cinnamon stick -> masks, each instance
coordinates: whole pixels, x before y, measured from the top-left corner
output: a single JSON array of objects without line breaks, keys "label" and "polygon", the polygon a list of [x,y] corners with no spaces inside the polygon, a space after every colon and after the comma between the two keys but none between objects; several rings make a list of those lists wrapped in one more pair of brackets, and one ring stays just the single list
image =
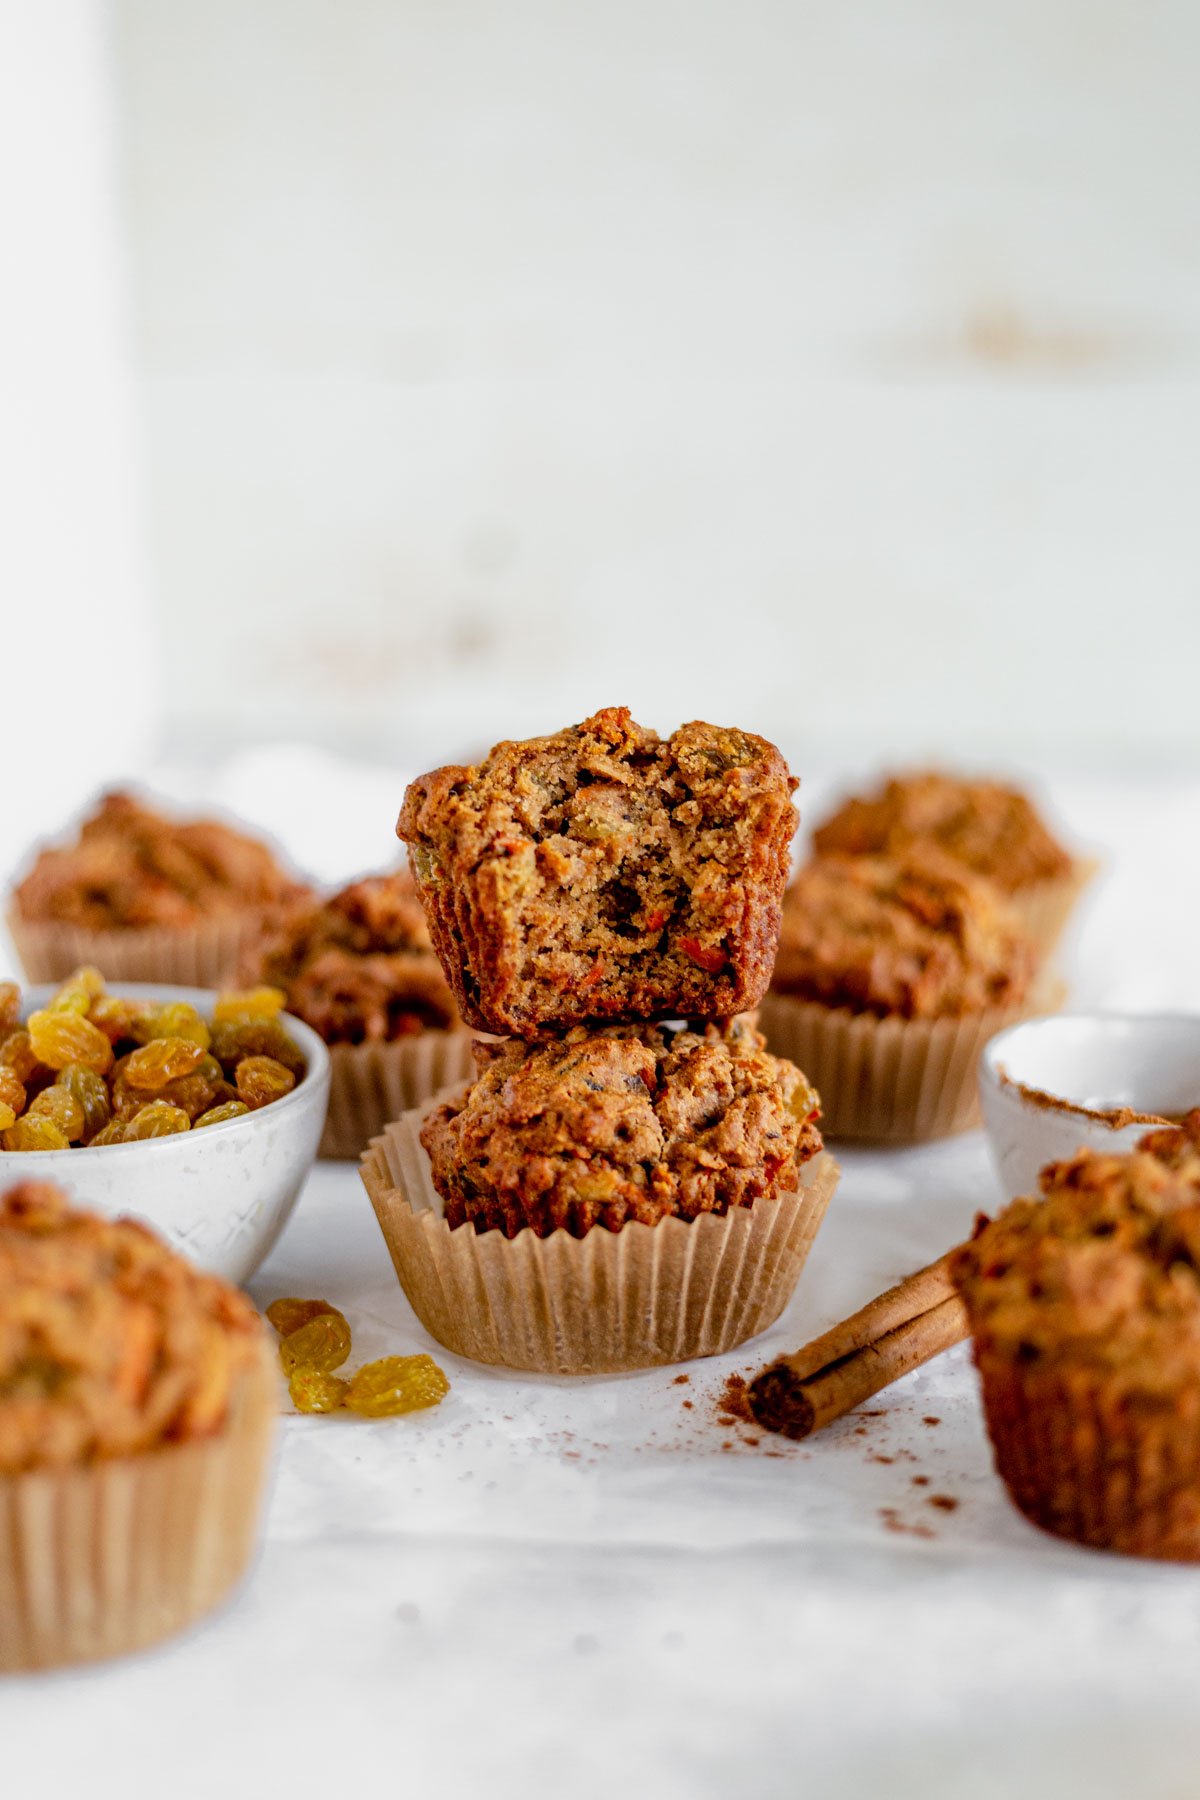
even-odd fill
[{"label": "cinnamon stick", "polygon": [[794,1354],[780,1359],[761,1373],[749,1387],[749,1402],[755,1418],[764,1427],[798,1439],[808,1436],[968,1335],[967,1315],[949,1274],[952,1251],[915,1273]]}]

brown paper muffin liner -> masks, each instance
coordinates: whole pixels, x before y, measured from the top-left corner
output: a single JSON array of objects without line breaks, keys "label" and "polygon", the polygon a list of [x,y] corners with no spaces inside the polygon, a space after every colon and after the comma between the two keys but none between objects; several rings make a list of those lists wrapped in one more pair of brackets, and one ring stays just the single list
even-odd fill
[{"label": "brown paper muffin liner", "polygon": [[465,1030],[429,1030],[395,1042],[330,1046],[331,1080],[329,1107],[318,1156],[331,1159],[358,1159],[372,1139],[408,1110],[418,1107],[439,1091],[473,1076],[472,1034]]},{"label": "brown paper muffin liner", "polygon": [[1023,1006],[936,1020],[887,1019],[772,993],[761,1002],[760,1026],[771,1052],[794,1062],[817,1089],[822,1105],[821,1130],[824,1135],[874,1142],[917,1143],[950,1136],[981,1124],[976,1068],[983,1047],[995,1033],[1023,1019],[1055,1011],[1066,993],[1057,979],[1047,979]]},{"label": "brown paper muffin liner", "polygon": [[838,1165],[824,1152],[805,1165],[799,1190],[689,1222],[670,1216],[651,1226],[633,1221],[616,1232],[597,1227],[578,1240],[563,1230],[541,1239],[528,1229],[511,1240],[498,1231],[477,1232],[468,1224],[453,1230],[447,1225],[419,1137],[422,1108],[389,1125],[362,1158],[361,1173],[403,1289],[426,1330],[454,1353],[480,1362],[533,1372],[572,1375],[627,1371],[726,1352],[771,1326],[792,1295],[838,1180]]},{"label": "brown paper muffin liner", "polygon": [[1051,1533],[1091,1547],[1145,1557],[1187,1561],[1200,1561],[1200,1386],[1185,1387],[1174,1396],[1150,1397],[1130,1393],[1111,1373],[1085,1364],[1019,1365],[1009,1357],[976,1348],[985,1412],[997,1469],[1018,1509],[1034,1524]]},{"label": "brown paper muffin liner", "polygon": [[1061,879],[1037,882],[1006,897],[1027,933],[1032,937],[1043,958],[1049,957],[1059,944],[1072,914],[1084,892],[1099,872],[1101,865],[1097,859],[1079,859],[1074,862],[1071,873]]},{"label": "brown paper muffin liner", "polygon": [[277,1371],[265,1341],[259,1361],[235,1394],[228,1423],[213,1437],[74,1468],[0,1476],[0,1673],[13,1673],[127,1654],[177,1633],[222,1602],[247,1570],[257,1538],[277,1409]]},{"label": "brown paper muffin liner", "polygon": [[110,981],[146,982],[212,989],[235,982],[241,959],[257,941],[260,922],[257,913],[219,919],[193,928],[152,928],[94,932],[58,922],[28,922],[13,909],[7,914],[6,924],[27,981],[31,984],[63,981],[80,966],[93,965]]}]

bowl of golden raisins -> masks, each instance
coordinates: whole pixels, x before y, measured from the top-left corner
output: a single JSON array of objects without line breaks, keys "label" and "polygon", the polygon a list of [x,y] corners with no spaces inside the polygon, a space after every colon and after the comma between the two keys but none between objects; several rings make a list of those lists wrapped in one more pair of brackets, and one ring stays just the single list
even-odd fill
[{"label": "bowl of golden raisins", "polygon": [[282,1010],[284,995],[271,987],[227,992],[121,983],[109,988],[95,969],[82,968],[57,988],[32,988],[23,995],[13,983],[0,983],[0,1177],[51,1179],[68,1189],[75,1203],[105,1214],[141,1217],[202,1266],[240,1284],[250,1277],[279,1237],[315,1157],[328,1104],[329,1054],[316,1032]]}]

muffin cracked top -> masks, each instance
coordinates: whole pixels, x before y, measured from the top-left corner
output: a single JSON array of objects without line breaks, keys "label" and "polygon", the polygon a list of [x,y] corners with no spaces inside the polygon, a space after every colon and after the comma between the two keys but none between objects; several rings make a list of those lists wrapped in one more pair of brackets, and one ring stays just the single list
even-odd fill
[{"label": "muffin cracked top", "polygon": [[512,1238],[526,1225],[541,1237],[561,1228],[580,1238],[595,1225],[615,1230],[631,1220],[651,1224],[670,1214],[690,1220],[705,1212],[719,1213],[795,1188],[801,1165],[821,1150],[818,1097],[797,1068],[766,1053],[763,1039],[747,1021],[736,1020],[723,1027],[621,1026],[571,1029],[562,1040],[535,1045],[516,1041],[475,1047],[481,1072],[473,1085],[431,1113],[420,1132],[451,1227],[471,1221],[477,1230],[499,1229]]},{"label": "muffin cracked top", "polygon": [[1020,1004],[1031,986],[1037,963],[1034,947],[992,888],[937,852],[915,850],[901,860],[821,855],[800,871],[785,898],[782,931],[772,982],[775,992],[859,1012],[910,1019],[948,1017]]},{"label": "muffin cracked top", "polygon": [[106,1219],[70,1209],[62,1192],[48,1183],[26,1181],[0,1195],[0,1475],[126,1455],[162,1444],[206,1436],[223,1426],[235,1385],[261,1353],[262,1329],[255,1310],[237,1290],[192,1266],[136,1221]]},{"label": "muffin cracked top", "polygon": [[1181,1378],[1200,1379],[1200,1112],[1189,1113],[1181,1128],[1149,1132],[1133,1152],[1122,1156],[1086,1150],[1041,1172],[1042,1199],[1022,1198],[1011,1205],[957,1253],[953,1273],[969,1307],[977,1348],[1027,1364],[1063,1356],[1118,1374],[1142,1395],[1171,1394]]},{"label": "muffin cracked top", "polygon": [[920,844],[936,847],[973,872],[990,880],[1003,892],[1011,894],[1029,885],[1070,875],[1073,865],[1069,854],[1052,835],[1026,794],[996,782],[967,780],[933,772],[891,778],[873,794],[849,799],[813,833],[814,850],[820,855],[833,854],[895,857]]},{"label": "muffin cracked top", "polygon": [[174,821],[149,808],[125,792],[105,794],[94,814],[85,821],[74,844],[44,848],[13,896],[20,916],[31,922],[55,922],[98,931],[155,927],[186,928],[250,909],[270,909],[290,902],[307,891],[281,867],[266,844],[215,820]]},{"label": "muffin cracked top", "polygon": [[437,951],[468,1025],[526,1037],[590,1020],[731,1016],[758,1003],[768,982],[796,814],[790,798],[796,784],[777,748],[751,733],[695,722],[664,739],[636,724],[625,708],[610,708],[551,736],[498,744],[478,767],[446,767],[418,779],[408,788],[397,829],[411,850],[414,871]]},{"label": "muffin cracked top", "polygon": [[432,947],[428,927],[408,870],[355,881],[329,899],[296,909],[267,937],[246,978],[279,987],[286,993],[288,1010],[312,1026],[328,1044],[389,1042],[430,1029],[449,1029],[458,1022],[454,1000]]}]

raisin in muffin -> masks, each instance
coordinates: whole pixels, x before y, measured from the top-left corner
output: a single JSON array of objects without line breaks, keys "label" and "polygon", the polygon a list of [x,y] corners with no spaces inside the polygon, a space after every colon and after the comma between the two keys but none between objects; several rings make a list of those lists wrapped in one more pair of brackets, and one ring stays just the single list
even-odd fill
[{"label": "raisin in muffin", "polygon": [[610,708],[549,737],[498,744],[479,767],[445,767],[410,784],[396,829],[409,846],[433,941],[469,1026],[526,1037],[588,1021],[731,1016],[756,1004],[768,983],[796,814],[790,796],[796,785],[775,746],[746,732],[692,722],[665,739],[635,724],[625,708]]},{"label": "raisin in muffin", "polygon": [[110,978],[213,987],[230,976],[255,935],[308,891],[281,865],[268,845],[218,820],[171,820],[125,792],[107,793],[71,844],[44,847],[14,893],[7,923],[29,981],[62,981],[76,966],[94,965]]},{"label": "raisin in muffin", "polygon": [[821,1151],[818,1098],[798,1069],[766,1053],[761,1035],[740,1020],[723,1029],[711,1024],[693,1029],[651,1025],[572,1029],[560,1040],[533,1045],[517,1040],[477,1048],[480,1073],[473,1085],[429,1114],[421,1134],[450,1227],[470,1221],[478,1232],[495,1229],[512,1238],[527,1227],[542,1238],[561,1228],[580,1238],[597,1225],[615,1232],[631,1220],[651,1225],[668,1216],[691,1220],[706,1212],[720,1214],[796,1186],[801,1165]]},{"label": "raisin in muffin", "polygon": [[0,1669],[39,1666],[129,1650],[175,1631],[220,1600],[243,1572],[254,1542],[275,1410],[275,1383],[260,1321],[241,1293],[187,1263],[140,1224],[73,1211],[57,1187],[26,1181],[0,1196],[0,1587],[14,1602],[0,1611]]},{"label": "raisin in muffin", "polygon": [[447,1030],[458,1024],[455,1003],[436,956],[412,878],[407,869],[355,881],[329,898],[299,907],[270,935],[244,971],[244,978],[284,990],[288,1010],[309,1024],[328,1045],[392,1042],[430,1029]]},{"label": "raisin in muffin", "polygon": [[824,1096],[827,1133],[883,1141],[921,1141],[969,1128],[978,1122],[976,1066],[984,1042],[1000,1028],[1050,1003],[1051,985],[1035,983],[1038,958],[1032,942],[992,886],[934,850],[922,846],[895,860],[822,855],[803,867],[787,894],[772,988],[760,1015],[770,1048],[805,1067]]},{"label": "raisin in muffin", "polygon": [[954,1272],[969,1313],[987,1421],[999,1472],[1018,1507],[1039,1527],[1082,1543],[1146,1556],[1200,1560],[1200,1110],[1189,1115],[1182,1128],[1152,1131],[1126,1156],[1087,1151],[1043,1170],[1041,1199],[1018,1199],[957,1253]]},{"label": "raisin in muffin", "polygon": [[976,875],[985,878],[1013,903],[1044,951],[1049,951],[1090,871],[1057,841],[1025,792],[994,781],[969,780],[935,771],[892,777],[872,794],[850,798],[813,833],[816,854],[898,857],[919,846],[933,846]]}]

